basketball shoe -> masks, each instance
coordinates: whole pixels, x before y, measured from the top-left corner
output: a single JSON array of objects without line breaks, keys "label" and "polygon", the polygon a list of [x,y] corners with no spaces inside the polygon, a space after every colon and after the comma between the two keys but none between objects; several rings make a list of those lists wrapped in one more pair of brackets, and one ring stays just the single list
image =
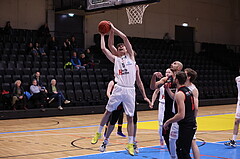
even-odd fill
[{"label": "basketball shoe", "polygon": [[129,144],[131,143],[127,144],[126,149],[130,155],[134,156],[134,149],[133,144]]},{"label": "basketball shoe", "polygon": [[118,130],[117,135],[124,137],[125,137],[127,136],[120,131],[119,132]]},{"label": "basketball shoe", "polygon": [[106,151],[107,143],[108,145],[108,140],[105,139],[99,149],[101,153],[102,152],[105,152]]},{"label": "basketball shoe", "polygon": [[237,146],[235,141],[234,140],[230,140],[230,141],[223,144],[226,146],[230,146],[234,148],[236,148],[236,146]]},{"label": "basketball shoe", "polygon": [[137,146],[137,141],[135,141],[133,145],[134,149],[135,154],[136,153],[139,153],[138,144]]},{"label": "basketball shoe", "polygon": [[101,138],[101,133],[99,133],[97,132],[93,138],[92,137],[91,144],[95,144],[99,141],[97,140]]},{"label": "basketball shoe", "polygon": [[160,146],[164,146],[164,140],[162,139],[160,139]]}]

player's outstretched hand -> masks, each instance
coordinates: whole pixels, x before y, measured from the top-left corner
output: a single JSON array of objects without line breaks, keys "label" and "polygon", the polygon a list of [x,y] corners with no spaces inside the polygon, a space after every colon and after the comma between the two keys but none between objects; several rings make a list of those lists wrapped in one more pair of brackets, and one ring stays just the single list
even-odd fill
[{"label": "player's outstretched hand", "polygon": [[112,23],[110,21],[111,29],[110,31],[114,31],[116,29]]},{"label": "player's outstretched hand", "polygon": [[163,126],[164,130],[168,130],[169,129],[169,125],[166,121]]},{"label": "player's outstretched hand", "polygon": [[148,103],[148,104],[151,109],[153,108],[152,102],[146,97],[146,98],[143,99]]}]

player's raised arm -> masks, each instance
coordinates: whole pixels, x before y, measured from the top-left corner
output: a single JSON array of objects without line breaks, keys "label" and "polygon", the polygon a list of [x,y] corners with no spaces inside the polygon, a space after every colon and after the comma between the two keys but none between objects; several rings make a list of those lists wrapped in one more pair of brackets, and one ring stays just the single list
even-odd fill
[{"label": "player's raised arm", "polygon": [[105,43],[104,35],[103,34],[99,34],[101,35],[101,48],[103,52],[110,61],[114,63],[114,59],[115,59],[114,55],[106,48]]},{"label": "player's raised arm", "polygon": [[131,59],[135,61],[134,52],[132,48],[132,46],[127,37],[125,34],[116,28],[115,28],[113,24],[111,24],[112,31],[113,29],[115,33],[123,39],[125,47],[126,47],[127,51],[129,54]]},{"label": "player's raised arm", "polygon": [[[163,77],[162,79],[162,76],[161,72],[155,72],[152,77],[151,79],[150,88],[151,90],[155,90],[155,89],[159,88],[159,86],[164,84],[166,82],[167,78],[168,77]],[[161,78],[161,80],[160,81],[156,81],[156,78]]]},{"label": "player's raised arm", "polygon": [[110,50],[112,53],[112,54],[116,55],[117,51],[116,47],[114,45],[114,31],[112,28],[109,33],[108,46]]}]

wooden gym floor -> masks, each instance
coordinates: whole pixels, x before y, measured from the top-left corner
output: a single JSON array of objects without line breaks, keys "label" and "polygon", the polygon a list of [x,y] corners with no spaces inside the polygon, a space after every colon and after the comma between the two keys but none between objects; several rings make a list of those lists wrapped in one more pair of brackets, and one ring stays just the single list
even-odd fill
[{"label": "wooden gym floor", "polygon": [[[86,156],[92,154],[100,154],[98,149],[102,141],[101,139],[96,145],[90,145],[90,140],[97,130],[98,125],[103,114],[94,114],[92,115],[81,115],[57,117],[35,118],[23,119],[1,120],[0,123],[0,158],[21,159],[41,159],[64,158],[68,158],[72,156]],[[200,144],[204,142],[216,142],[225,141],[232,137],[232,132],[235,114],[236,104],[225,105],[202,107],[199,108],[197,137]],[[157,118],[158,114],[157,110],[150,110],[148,111],[138,111],[138,124],[137,139],[141,148],[146,147],[159,146],[158,125]],[[109,145],[107,149],[108,152],[114,152],[124,150],[125,144],[127,143],[127,139],[116,135],[116,130],[114,130],[111,137]],[[240,150],[238,145],[237,150],[237,155],[240,159]],[[126,129],[124,124],[123,132],[126,134]],[[122,158],[127,158],[131,156],[126,155]],[[125,117],[123,121],[127,121]],[[224,148],[223,144],[220,145]],[[224,149],[224,150],[228,151],[228,149]],[[236,159],[238,158],[232,157],[232,158]]]}]

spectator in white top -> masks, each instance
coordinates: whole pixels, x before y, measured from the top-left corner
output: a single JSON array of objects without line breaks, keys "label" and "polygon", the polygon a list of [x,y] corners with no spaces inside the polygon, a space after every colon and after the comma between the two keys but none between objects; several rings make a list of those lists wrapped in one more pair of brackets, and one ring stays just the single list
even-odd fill
[{"label": "spectator in white top", "polygon": [[44,104],[47,98],[47,94],[46,96],[47,91],[46,89],[42,89],[40,86],[39,87],[36,79],[33,79],[32,84],[30,87],[30,92],[32,96],[31,95],[30,101],[31,99],[34,103],[35,104],[40,105],[41,108],[45,107],[44,106]]}]

